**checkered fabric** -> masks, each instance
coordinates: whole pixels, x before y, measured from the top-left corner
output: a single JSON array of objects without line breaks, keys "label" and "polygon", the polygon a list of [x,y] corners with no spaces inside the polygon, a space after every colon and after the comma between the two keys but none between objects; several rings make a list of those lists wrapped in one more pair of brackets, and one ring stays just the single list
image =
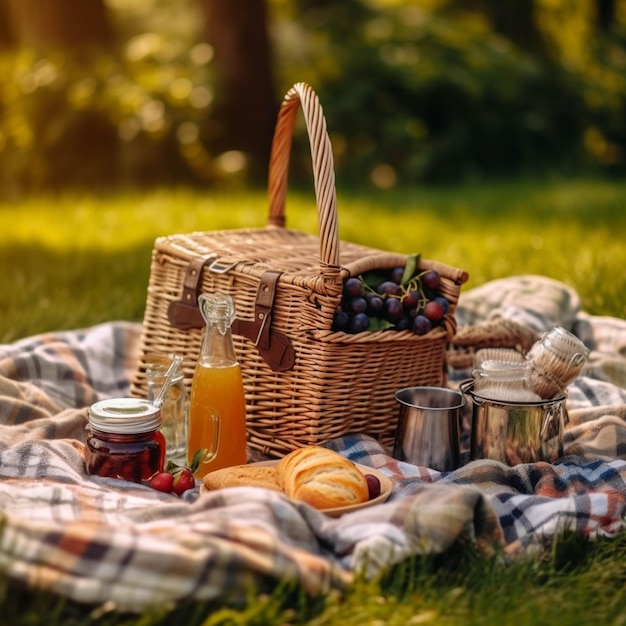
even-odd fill
[{"label": "checkered fabric", "polygon": [[[397,461],[366,435],[353,435],[334,440],[328,445],[356,462],[376,468],[393,479],[394,490],[387,503],[363,509],[334,519],[278,493],[256,488],[239,488],[201,494],[198,486],[180,498],[138,484],[86,475],[84,449],[88,405],[102,398],[127,395],[138,352],[139,324],[114,321],[83,330],[47,333],[0,347],[0,568],[12,578],[89,604],[112,603],[120,610],[140,612],[150,607],[193,599],[223,599],[275,587],[279,581],[290,581],[312,594],[345,589],[359,572],[371,577],[415,554],[440,553],[460,540],[487,554],[500,550],[506,559],[545,550],[552,539],[568,529],[589,536],[611,537],[623,529],[626,509],[626,321],[585,315],[568,286],[525,275],[462,294],[458,319],[466,321],[500,315],[525,320],[537,331],[559,322],[576,331],[592,350],[587,368],[568,390],[564,457],[554,464],[538,463],[509,467],[492,460],[467,461],[457,470],[447,474]],[[451,372],[450,383],[453,387],[467,372]]]}]

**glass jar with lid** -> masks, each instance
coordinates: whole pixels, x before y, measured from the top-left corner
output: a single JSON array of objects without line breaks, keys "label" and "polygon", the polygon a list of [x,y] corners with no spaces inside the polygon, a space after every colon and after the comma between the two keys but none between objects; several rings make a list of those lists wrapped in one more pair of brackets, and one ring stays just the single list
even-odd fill
[{"label": "glass jar with lid", "polygon": [[165,440],[160,430],[161,422],[161,411],[159,407],[144,399],[126,398],[111,398],[94,403],[89,407],[85,458],[87,474],[139,482],[148,480],[157,472],[163,471],[166,447]]},{"label": "glass jar with lid", "polygon": [[580,339],[562,327],[556,326],[543,335],[541,339],[533,345],[527,355],[529,371],[529,385],[541,398],[546,399],[552,398],[564,392],[569,384],[580,375],[589,354],[589,350]]},{"label": "glass jar with lid", "polygon": [[487,399],[509,402],[534,402],[540,399],[534,391],[528,387],[528,368],[526,362],[507,362],[489,359],[483,361],[480,366],[473,371],[474,382],[473,389],[477,395]]}]

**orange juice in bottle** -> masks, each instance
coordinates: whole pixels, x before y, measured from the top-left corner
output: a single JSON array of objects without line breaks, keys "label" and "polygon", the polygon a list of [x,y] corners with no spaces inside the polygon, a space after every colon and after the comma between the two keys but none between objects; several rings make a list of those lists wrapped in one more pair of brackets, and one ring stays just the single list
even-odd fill
[{"label": "orange juice in bottle", "polygon": [[199,298],[199,308],[206,322],[199,359],[192,379],[189,414],[187,455],[189,464],[195,451],[202,448],[208,448],[215,435],[210,416],[216,413],[219,417],[219,439],[217,453],[211,461],[202,463],[195,474],[196,478],[202,478],[207,472],[229,466],[246,463],[246,415],[244,393],[241,369],[236,357],[231,330],[231,325],[235,317],[233,300],[228,296],[217,294],[202,294]]}]

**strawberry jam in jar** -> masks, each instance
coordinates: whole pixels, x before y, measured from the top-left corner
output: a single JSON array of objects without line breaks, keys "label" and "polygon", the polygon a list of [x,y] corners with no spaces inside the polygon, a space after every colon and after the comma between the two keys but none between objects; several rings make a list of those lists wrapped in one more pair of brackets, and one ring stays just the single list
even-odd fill
[{"label": "strawberry jam in jar", "polygon": [[104,477],[117,478],[138,483],[151,478],[155,473],[163,471],[166,447],[165,440],[160,430],[161,422],[161,408],[146,400],[131,398],[113,398],[94,403],[89,407],[85,460],[88,474]]}]

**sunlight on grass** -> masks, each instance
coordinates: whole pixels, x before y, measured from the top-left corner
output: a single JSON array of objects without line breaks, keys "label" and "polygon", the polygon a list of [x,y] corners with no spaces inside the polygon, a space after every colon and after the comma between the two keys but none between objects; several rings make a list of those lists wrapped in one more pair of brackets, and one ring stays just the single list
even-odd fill
[{"label": "sunlight on grass", "polygon": [[[391,252],[414,253],[466,270],[470,277],[464,291],[497,278],[522,274],[542,274],[571,285],[579,292],[583,308],[591,314],[626,317],[626,273],[626,248],[622,241],[626,226],[626,184],[593,181],[547,182],[520,181],[451,187],[430,187],[370,193],[339,192],[337,197],[339,238]],[[268,202],[265,192],[215,192],[183,189],[163,189],[144,193],[124,193],[101,196],[42,197],[0,205],[0,230],[3,243],[0,259],[5,270],[0,277],[0,310],[4,319],[0,329],[0,342],[43,331],[80,327],[114,319],[142,320],[153,244],[157,236],[197,231],[264,227],[268,218]],[[289,192],[285,208],[287,227],[313,234],[319,233],[317,210],[312,190]]]},{"label": "sunlight on grass", "polygon": [[97,247],[102,249],[119,250],[172,233],[229,228],[237,228],[263,225],[266,215],[262,194],[244,194],[236,197],[226,196],[215,198],[210,194],[180,190],[169,190],[143,194],[124,194],[107,198],[91,196],[65,196],[53,199],[43,197],[28,201],[23,205],[0,206],[0,227],[5,235],[5,241],[20,244],[38,244],[56,250]]}]

